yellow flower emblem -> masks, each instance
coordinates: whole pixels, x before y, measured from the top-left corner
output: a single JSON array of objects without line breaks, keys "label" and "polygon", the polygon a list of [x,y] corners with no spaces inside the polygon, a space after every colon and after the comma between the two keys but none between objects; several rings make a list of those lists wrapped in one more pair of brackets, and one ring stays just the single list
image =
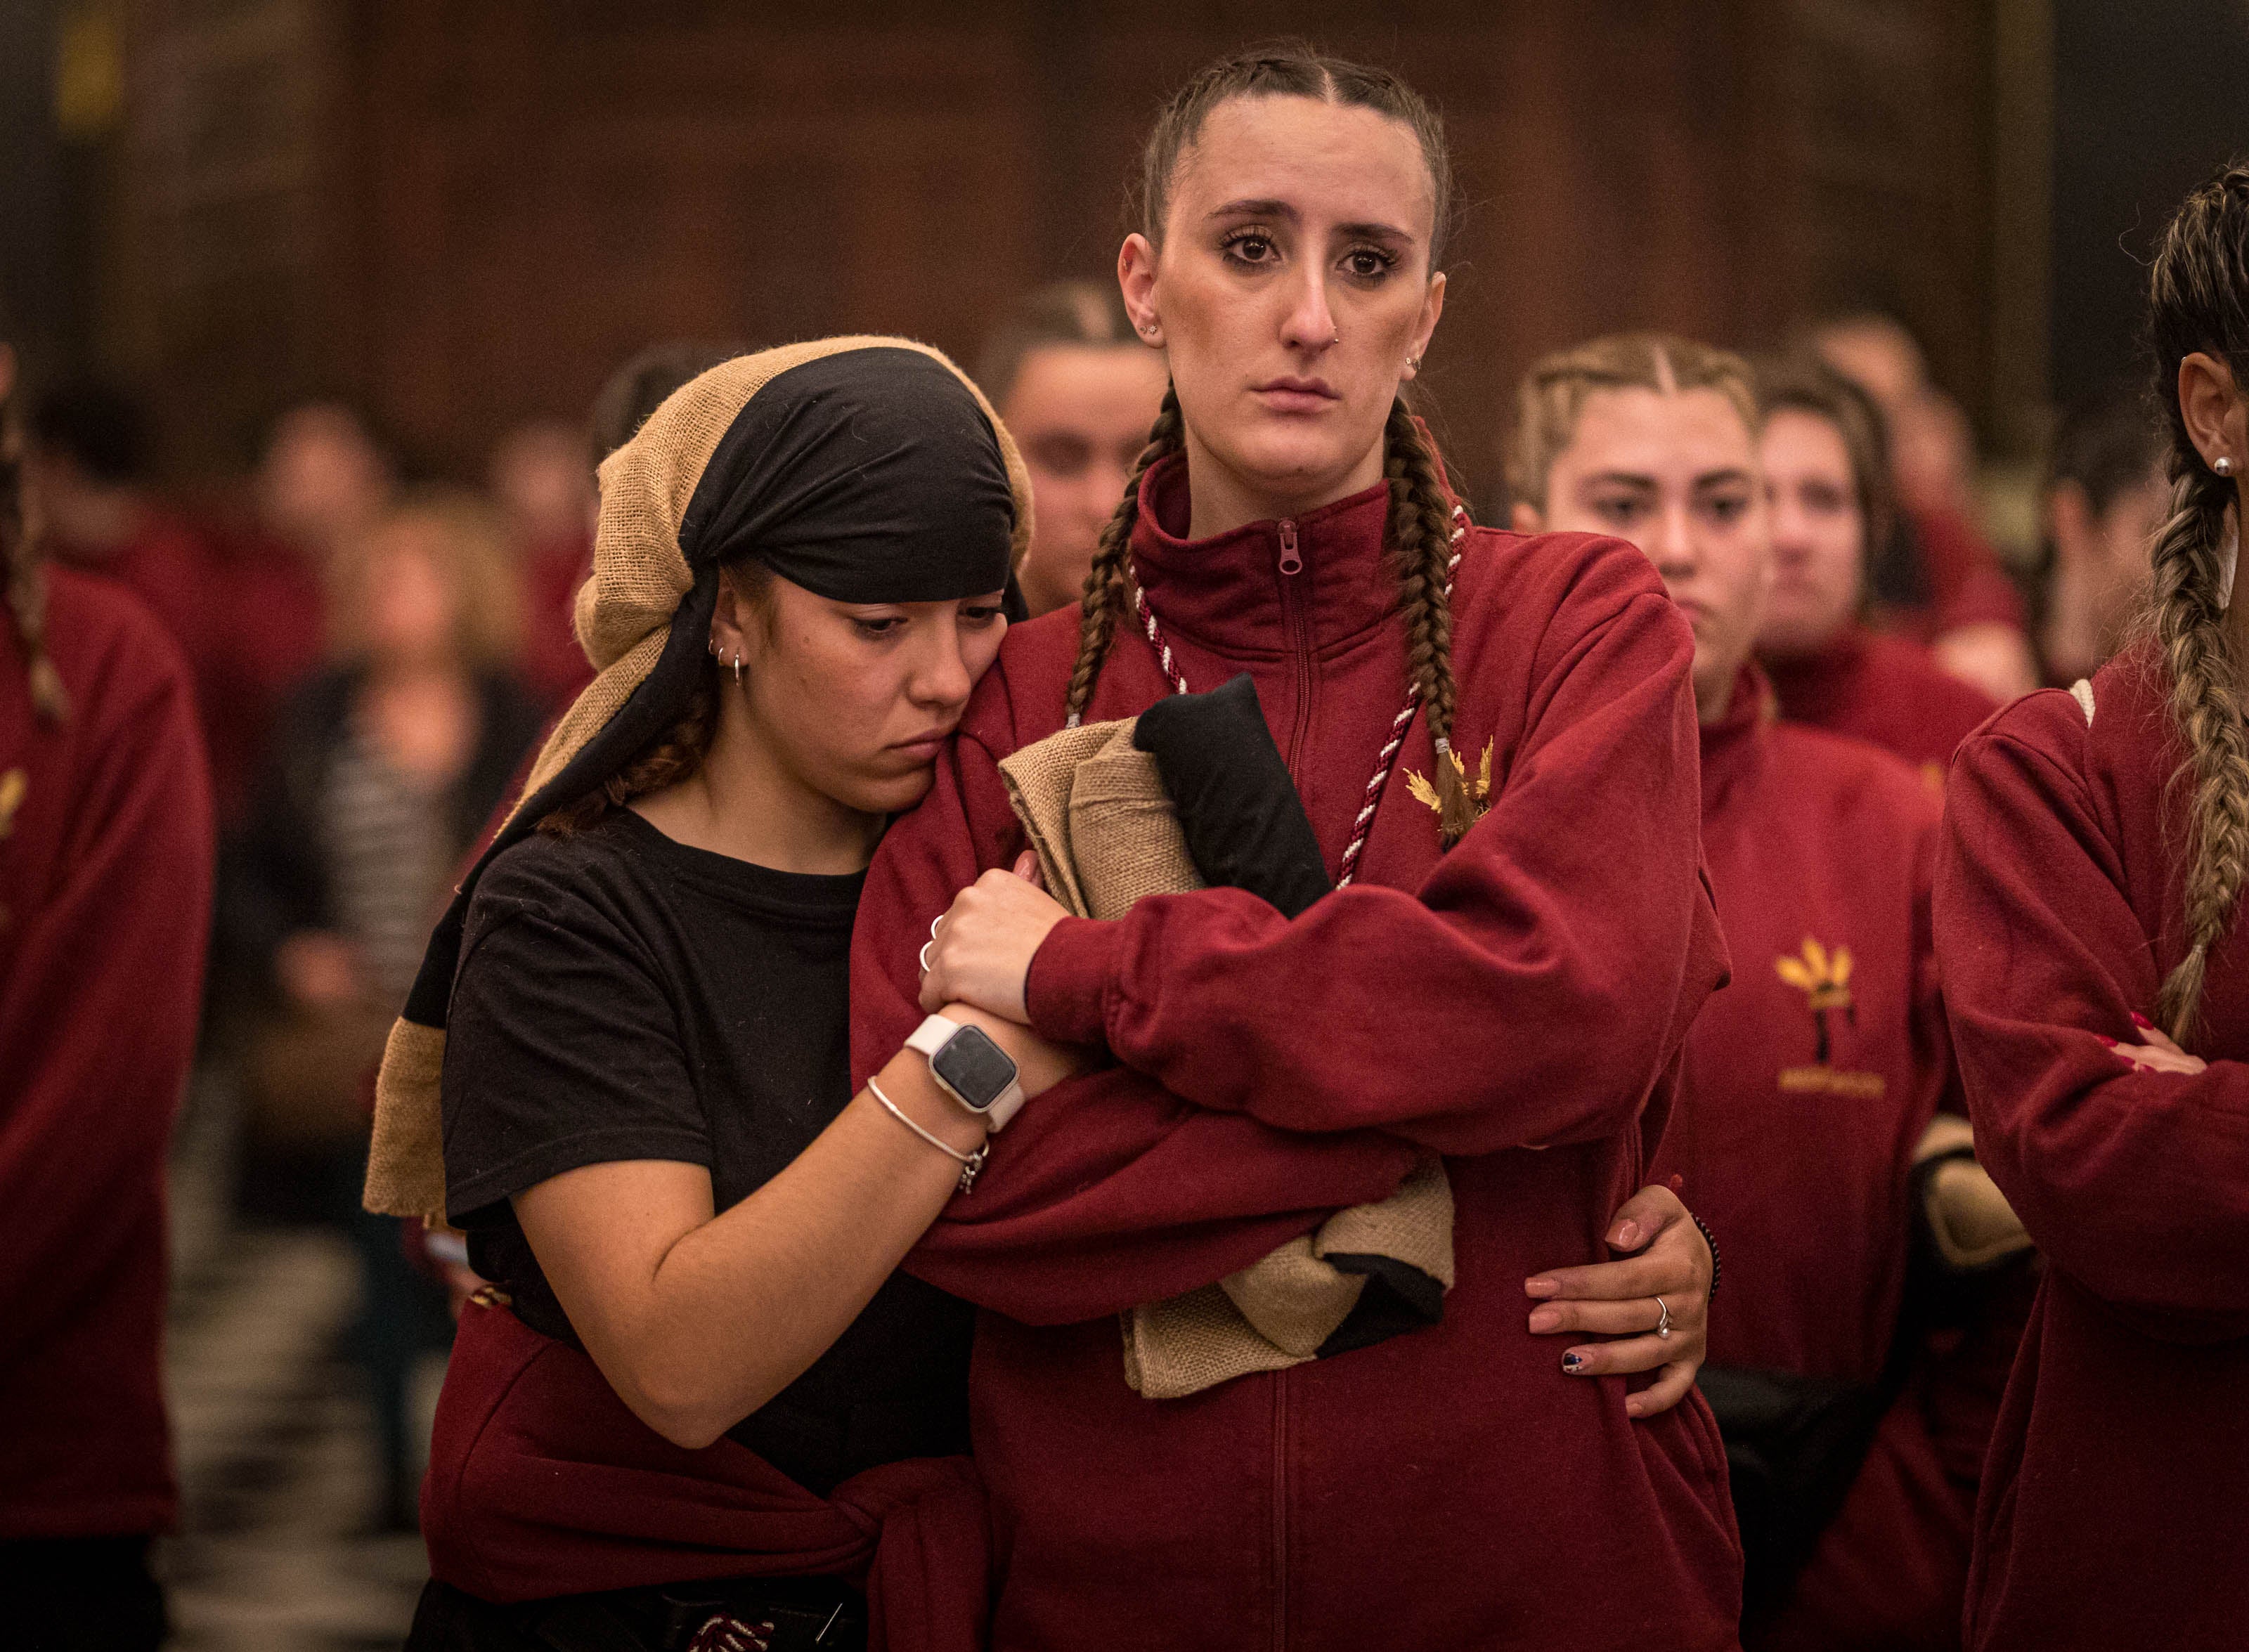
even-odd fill
[{"label": "yellow flower emblem", "polygon": [[1855,1025],[1855,1004],[1848,985],[1854,964],[1849,949],[1840,945],[1830,950],[1808,936],[1804,942],[1800,956],[1783,956],[1776,961],[1776,972],[1784,982],[1805,992],[1815,1027],[1815,1060],[1823,1069],[1830,1060],[1831,1045],[1829,1011],[1842,1011],[1850,1023]]},{"label": "yellow flower emblem", "polygon": [[[1480,761],[1476,775],[1472,779],[1458,751],[1448,750],[1447,756],[1459,778],[1475,818],[1481,819],[1490,805],[1494,742],[1488,742]],[[1412,797],[1434,811],[1441,813],[1441,802],[1436,787],[1419,771],[1408,767],[1405,774]]]},{"label": "yellow flower emblem", "polygon": [[29,788],[24,771],[19,768],[12,768],[0,774],[0,839],[7,838],[12,831],[13,819]]},{"label": "yellow flower emblem", "polygon": [[1847,987],[1854,964],[1848,949],[1839,945],[1831,952],[1809,936],[1804,941],[1801,957],[1785,956],[1776,961],[1776,970],[1782,981],[1807,993],[1808,1007],[1814,1011],[1851,1008],[1853,1000]]}]

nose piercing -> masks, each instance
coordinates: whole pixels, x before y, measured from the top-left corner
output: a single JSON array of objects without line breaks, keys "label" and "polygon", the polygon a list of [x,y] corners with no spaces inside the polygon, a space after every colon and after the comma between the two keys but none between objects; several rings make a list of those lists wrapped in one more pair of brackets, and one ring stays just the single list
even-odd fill
[{"label": "nose piercing", "polygon": [[1332,331],[1330,343],[1333,345],[1340,342],[1339,326]]}]

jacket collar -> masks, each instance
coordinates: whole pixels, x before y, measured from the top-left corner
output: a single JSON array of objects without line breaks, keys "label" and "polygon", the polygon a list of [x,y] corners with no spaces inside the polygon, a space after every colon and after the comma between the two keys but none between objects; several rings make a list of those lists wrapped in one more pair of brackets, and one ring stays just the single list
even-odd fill
[{"label": "jacket collar", "polygon": [[1866,655],[1868,634],[1854,620],[1845,625],[1821,648],[1804,655],[1764,659],[1762,662],[1773,689],[1790,708],[1792,716],[1816,722],[1842,701]]},{"label": "jacket collar", "polygon": [[1273,657],[1307,642],[1317,655],[1346,645],[1387,619],[1399,607],[1397,581],[1384,553],[1389,502],[1387,484],[1377,485],[1288,521],[1260,521],[1199,541],[1186,539],[1190,504],[1185,456],[1173,456],[1150,468],[1142,479],[1131,550],[1134,571],[1163,628],[1216,653],[1237,656]]},{"label": "jacket collar", "polygon": [[1778,713],[1772,688],[1763,669],[1754,661],[1744,663],[1737,678],[1725,710],[1717,720],[1700,728],[1702,812],[1706,820],[1723,806],[1728,793],[1744,778],[1752,774],[1765,755]]}]

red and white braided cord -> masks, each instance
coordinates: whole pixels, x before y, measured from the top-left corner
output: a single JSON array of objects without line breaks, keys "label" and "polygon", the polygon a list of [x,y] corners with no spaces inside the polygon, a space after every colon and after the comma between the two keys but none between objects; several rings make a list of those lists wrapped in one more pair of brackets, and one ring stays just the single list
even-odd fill
[{"label": "red and white braided cord", "polygon": [[[1379,751],[1354,824],[1354,834],[1338,862],[1338,888],[1351,884],[1383,793],[1420,703],[1419,686],[1409,682],[1405,703],[1394,718],[1388,738]],[[1173,651],[1136,576],[1131,579],[1135,613],[1175,694],[1185,695],[1192,691],[1174,660]],[[1456,524],[1449,538],[1455,548],[1468,531],[1466,511],[1456,505],[1453,514]],[[1448,564],[1446,593],[1448,601],[1462,554],[1455,549]],[[1437,752],[1437,762],[1447,761],[1447,751]]]}]

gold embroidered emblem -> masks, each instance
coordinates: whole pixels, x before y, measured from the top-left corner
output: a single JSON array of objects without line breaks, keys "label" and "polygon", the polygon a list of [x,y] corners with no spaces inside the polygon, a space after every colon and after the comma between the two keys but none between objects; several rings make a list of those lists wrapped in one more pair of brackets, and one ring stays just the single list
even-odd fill
[{"label": "gold embroidered emblem", "polygon": [[14,817],[29,790],[25,772],[18,767],[0,773],[0,839],[6,839],[12,831]]},{"label": "gold embroidered emblem", "polygon": [[1782,981],[1804,991],[1815,1024],[1815,1061],[1823,1067],[1829,1061],[1831,1045],[1828,1016],[1839,1010],[1855,1025],[1855,1004],[1848,986],[1854,963],[1847,947],[1837,946],[1831,952],[1811,936],[1805,937],[1800,956],[1783,956],[1776,961],[1776,970]]},{"label": "gold embroidered emblem", "polygon": [[[1488,742],[1481,758],[1476,776],[1472,780],[1458,751],[1449,750],[1446,755],[1455,769],[1470,804],[1474,818],[1481,819],[1490,807],[1494,742]],[[1408,767],[1405,773],[1412,797],[1441,815],[1441,802],[1435,785],[1418,771]]]}]

